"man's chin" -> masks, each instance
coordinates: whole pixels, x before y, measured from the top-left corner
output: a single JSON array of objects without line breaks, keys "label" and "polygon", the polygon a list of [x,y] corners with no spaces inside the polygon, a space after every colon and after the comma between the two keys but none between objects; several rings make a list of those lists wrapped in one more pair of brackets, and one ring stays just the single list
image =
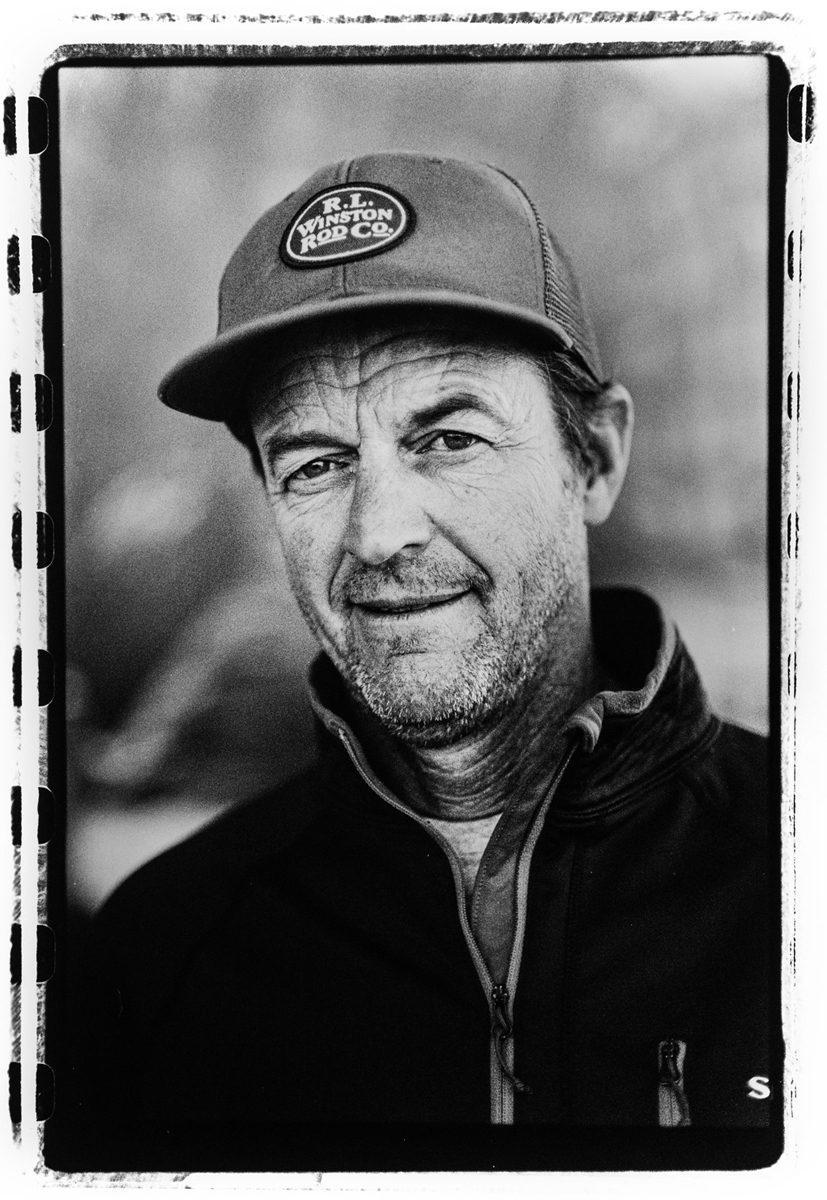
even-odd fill
[{"label": "man's chin", "polygon": [[493,715],[466,714],[460,717],[451,717],[440,720],[423,721],[419,724],[400,721],[381,721],[386,732],[413,749],[438,749],[454,745],[476,736],[485,731],[496,720]]},{"label": "man's chin", "polygon": [[483,672],[472,678],[461,672],[454,674],[444,661],[439,679],[416,677],[417,673],[391,671],[378,676],[361,673],[355,690],[360,704],[388,733],[409,745],[422,748],[446,746],[483,732],[497,717],[503,706],[495,702],[496,690]]}]

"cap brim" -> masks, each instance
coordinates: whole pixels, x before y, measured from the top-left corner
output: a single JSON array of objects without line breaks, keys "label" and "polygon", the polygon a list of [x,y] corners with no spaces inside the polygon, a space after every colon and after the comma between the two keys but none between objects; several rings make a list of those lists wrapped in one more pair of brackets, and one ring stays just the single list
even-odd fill
[{"label": "cap brim", "polygon": [[[492,317],[539,337],[554,347],[573,351],[572,339],[557,323],[533,311],[467,294],[423,289],[333,297],[262,317],[233,328],[184,358],[163,377],[158,390],[159,398],[170,408],[206,419],[224,420],[243,403],[246,380],[257,360],[256,349],[275,342],[274,335],[322,320],[376,310],[384,313],[412,308],[461,312]],[[578,360],[593,374],[587,363],[577,354]]]}]

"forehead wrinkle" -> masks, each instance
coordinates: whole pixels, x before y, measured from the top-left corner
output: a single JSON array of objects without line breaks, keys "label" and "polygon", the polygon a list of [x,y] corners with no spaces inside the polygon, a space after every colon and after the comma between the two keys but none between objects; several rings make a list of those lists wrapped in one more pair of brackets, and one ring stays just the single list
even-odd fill
[{"label": "forehead wrinkle", "polygon": [[[401,371],[403,384],[409,377],[414,386],[427,386],[436,374],[438,389],[462,385],[462,376],[475,375],[478,364],[502,369],[510,360],[531,365],[518,348],[496,341],[488,343],[461,329],[408,328],[348,333],[338,331],[314,344],[306,342],[295,347],[288,356],[276,358],[270,378],[252,389],[251,412],[264,410],[276,423],[300,417],[301,411],[316,407],[327,417],[331,417],[330,402],[344,403],[355,393],[354,412],[366,409],[361,402],[364,387],[379,386],[379,394],[363,397],[371,409],[390,393],[395,392],[399,381],[393,375]],[[493,382],[486,371],[476,382],[483,385]],[[411,366],[417,369],[413,377],[406,374]],[[450,380],[451,371],[461,378]],[[349,372],[355,372],[355,378],[347,378]]]},{"label": "forehead wrinkle", "polygon": [[411,343],[408,354],[398,355],[396,361],[403,362],[409,358],[419,359],[443,354],[452,357],[460,353],[487,361],[501,356],[502,348],[479,340],[470,332],[445,328],[433,329],[426,326],[365,333],[344,334],[338,331],[315,343],[300,345],[280,360],[280,371],[286,373],[295,366],[308,362],[313,370],[317,364],[328,362],[336,364],[354,362],[361,375],[368,379],[371,373],[365,374],[363,365],[375,355],[382,355],[397,343]]},{"label": "forehead wrinkle", "polygon": [[[499,356],[486,347],[465,344],[441,346],[432,342],[424,347],[420,342],[413,342],[407,354],[395,356],[391,361],[369,362],[377,348],[370,347],[359,361],[358,397],[372,408],[386,399],[392,402],[406,384],[411,385],[410,402],[413,410],[433,397],[455,389],[480,390],[487,392],[495,382],[488,373],[480,371],[475,359],[486,365],[499,365]],[[377,389],[372,395],[363,393],[366,388]],[[423,389],[431,388],[431,395],[423,394]],[[386,347],[393,339],[387,339],[382,348]]]},{"label": "forehead wrinkle", "polygon": [[311,354],[300,360],[306,369],[298,377],[292,371],[293,364],[280,363],[264,387],[253,389],[250,404],[251,417],[266,415],[274,427],[290,421],[291,417],[298,420],[303,412],[312,409],[324,416],[328,416],[328,406],[325,401],[325,392],[331,392],[337,397],[348,391],[341,383],[319,377],[318,363]]},{"label": "forehead wrinkle", "polygon": [[292,386],[300,386],[302,382],[301,374],[295,385],[289,382],[291,376],[304,367],[308,367],[308,375],[315,380],[320,366],[329,363],[335,368],[353,362],[359,373],[363,358],[396,340],[415,336],[406,331],[399,331],[390,333],[367,344],[356,333],[349,335],[338,332],[313,344],[308,341],[277,357],[268,389],[270,393],[281,383],[280,391]]}]

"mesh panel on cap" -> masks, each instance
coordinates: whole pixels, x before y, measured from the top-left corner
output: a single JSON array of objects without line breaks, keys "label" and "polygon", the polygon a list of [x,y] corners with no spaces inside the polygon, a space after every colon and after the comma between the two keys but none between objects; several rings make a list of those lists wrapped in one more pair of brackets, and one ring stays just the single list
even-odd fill
[{"label": "mesh panel on cap", "polygon": [[553,236],[546,229],[542,219],[537,216],[541,237],[550,242],[554,249],[557,269],[551,271],[550,287],[552,296],[552,311],[547,313],[551,318],[559,321],[571,334],[577,347],[590,366],[598,382],[602,382],[603,374],[595,335],[581,289],[567,256]]},{"label": "mesh panel on cap", "polygon": [[571,335],[575,347],[595,377],[596,382],[602,382],[602,370],[594,331],[584,302],[583,295],[570,262],[556,239],[550,234],[534,201],[520,182],[499,167],[493,167],[497,172],[509,180],[524,196],[534,216],[541,242],[544,272],[544,293],[545,315],[560,324]]}]

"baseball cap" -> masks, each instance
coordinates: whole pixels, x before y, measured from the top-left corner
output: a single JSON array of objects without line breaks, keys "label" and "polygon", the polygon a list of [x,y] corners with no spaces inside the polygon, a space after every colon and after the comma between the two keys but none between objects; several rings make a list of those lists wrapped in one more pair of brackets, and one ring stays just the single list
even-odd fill
[{"label": "baseball cap", "polygon": [[397,153],[361,156],[324,167],[267,212],[255,224],[234,253],[220,281],[218,336],[171,368],[159,385],[159,397],[171,408],[208,419],[224,420],[243,404],[244,384],[257,350],[285,344],[300,325],[374,311],[387,314],[414,307],[496,320],[555,348],[566,351],[600,384],[602,377],[596,344],[577,281],[564,253],[523,186],[497,167],[449,158]]}]

